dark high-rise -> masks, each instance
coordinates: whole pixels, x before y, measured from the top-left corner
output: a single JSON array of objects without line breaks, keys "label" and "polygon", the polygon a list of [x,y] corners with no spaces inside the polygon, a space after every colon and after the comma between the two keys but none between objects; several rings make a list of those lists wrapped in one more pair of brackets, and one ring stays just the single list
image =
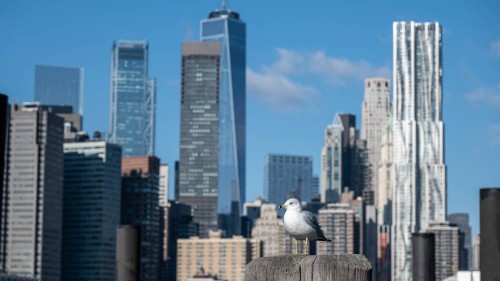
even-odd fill
[{"label": "dark high-rise", "polygon": [[472,270],[472,241],[471,228],[469,224],[469,214],[465,213],[452,213],[447,216],[449,222],[454,225],[458,226],[459,230],[459,270]]},{"label": "dark high-rise", "polygon": [[481,281],[495,281],[500,280],[500,268],[499,264],[500,258],[500,188],[482,188],[480,191],[480,263]]},{"label": "dark high-rise", "polygon": [[93,141],[87,141],[64,143],[64,150],[63,232],[62,247],[62,280],[92,280],[111,281],[115,280],[115,266],[116,230],[120,222],[121,176],[121,146],[97,140]]},{"label": "dark high-rise", "polygon": [[135,225],[140,227],[140,281],[157,281],[159,277],[160,267],[159,269],[162,252],[162,246],[160,226],[159,185],[159,175],[160,163],[159,159],[153,156],[136,156],[122,158],[122,182],[121,205],[121,224],[126,225]]},{"label": "dark high-rise", "polygon": [[221,191],[218,186],[219,168],[219,110],[220,44],[216,42],[184,42],[182,46],[182,74],[181,107],[180,150],[179,173],[179,201],[193,206],[194,222],[200,224],[200,235],[207,236],[209,230],[216,230],[218,226],[218,205],[219,195],[228,190]]},{"label": "dark high-rise", "polygon": [[35,101],[37,101],[44,105],[61,105],[72,106],[73,112],[83,115],[83,80],[84,74],[83,69],[79,68],[59,67],[51,66],[35,65]]}]

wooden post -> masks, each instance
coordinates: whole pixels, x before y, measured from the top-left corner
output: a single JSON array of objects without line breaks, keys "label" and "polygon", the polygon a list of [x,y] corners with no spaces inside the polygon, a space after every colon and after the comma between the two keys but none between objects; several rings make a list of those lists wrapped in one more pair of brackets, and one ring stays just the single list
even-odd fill
[{"label": "wooden post", "polygon": [[370,263],[364,256],[360,255],[344,254],[346,255],[330,255],[308,256],[281,256],[256,258],[246,265],[244,281],[265,281],[267,280],[280,281],[371,281],[372,267]]}]

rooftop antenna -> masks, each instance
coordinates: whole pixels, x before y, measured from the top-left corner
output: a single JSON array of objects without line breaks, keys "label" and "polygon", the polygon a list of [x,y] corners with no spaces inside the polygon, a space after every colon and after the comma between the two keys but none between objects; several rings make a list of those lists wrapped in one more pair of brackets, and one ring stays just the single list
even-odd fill
[{"label": "rooftop antenna", "polygon": [[225,11],[226,9],[226,0],[222,0],[222,11]]}]

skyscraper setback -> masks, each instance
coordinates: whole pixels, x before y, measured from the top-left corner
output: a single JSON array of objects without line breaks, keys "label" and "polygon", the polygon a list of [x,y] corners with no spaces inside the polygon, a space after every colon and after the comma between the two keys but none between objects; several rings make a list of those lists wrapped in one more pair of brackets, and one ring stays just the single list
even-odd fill
[{"label": "skyscraper setback", "polygon": [[393,27],[393,72],[394,90],[393,157],[394,165],[392,237],[392,281],[412,280],[411,257],[411,233],[423,231],[432,223],[446,221],[446,167],[444,163],[444,126],[442,120],[442,48],[441,27],[439,23],[394,22]]},{"label": "skyscraper setback", "polygon": [[112,50],[111,73],[110,114],[110,137],[112,143],[121,144],[123,156],[150,156],[154,155],[155,143],[155,119],[156,79],[148,77],[148,51],[149,47],[146,41],[116,41],[113,46]]}]

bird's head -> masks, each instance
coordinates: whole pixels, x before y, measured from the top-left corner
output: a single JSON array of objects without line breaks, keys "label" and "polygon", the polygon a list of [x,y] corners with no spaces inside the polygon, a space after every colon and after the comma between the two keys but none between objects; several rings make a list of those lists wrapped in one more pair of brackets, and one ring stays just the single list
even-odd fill
[{"label": "bird's head", "polygon": [[302,210],[302,207],[300,201],[294,198],[290,198],[292,199],[289,199],[283,204],[278,207],[283,208],[284,208],[292,210]]}]

